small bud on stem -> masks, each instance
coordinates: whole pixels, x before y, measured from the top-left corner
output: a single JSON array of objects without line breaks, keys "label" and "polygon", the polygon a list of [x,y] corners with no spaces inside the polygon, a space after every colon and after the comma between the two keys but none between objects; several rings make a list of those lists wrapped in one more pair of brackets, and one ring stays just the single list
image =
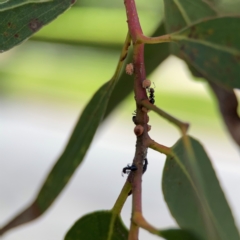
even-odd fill
[{"label": "small bud on stem", "polygon": [[134,128],[134,132],[136,136],[141,136],[142,135],[144,130],[143,126],[139,125],[138,125]]},{"label": "small bud on stem", "polygon": [[142,83],[142,87],[145,88],[145,89],[150,87],[151,85],[151,81],[147,79],[145,79]]}]

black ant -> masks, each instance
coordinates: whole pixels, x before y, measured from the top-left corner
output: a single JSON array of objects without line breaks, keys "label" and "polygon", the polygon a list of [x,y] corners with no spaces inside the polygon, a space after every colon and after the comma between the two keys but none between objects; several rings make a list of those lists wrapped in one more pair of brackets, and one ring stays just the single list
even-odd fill
[{"label": "black ant", "polygon": [[147,168],[148,162],[147,158],[144,159],[143,170],[143,174],[146,172]]},{"label": "black ant", "polygon": [[137,167],[133,164],[134,165],[129,166],[131,165],[127,165],[127,167],[124,167],[122,171],[123,174],[129,174],[130,171],[136,171],[137,169]]},{"label": "black ant", "polygon": [[155,99],[153,98],[155,98],[154,94],[155,90],[152,88],[150,88],[149,91],[150,95],[149,96],[149,101],[152,105],[153,104],[155,103]]},{"label": "black ant", "polygon": [[[136,171],[137,169],[137,168],[134,164],[130,166],[129,164],[128,166],[123,168],[122,173],[123,174],[127,174],[125,173],[129,174],[131,170],[132,171]],[[147,169],[148,162],[147,158],[144,159],[143,170],[143,175]],[[132,193],[132,190],[130,190],[128,194],[129,197]]]},{"label": "black ant", "polygon": [[135,125],[137,125],[136,120],[136,110],[135,110],[132,117],[132,120]]},{"label": "black ant", "polygon": [[[122,171],[122,174],[129,174],[131,170],[132,171],[136,171],[137,169],[137,168],[133,163],[130,167],[130,165],[127,165],[127,167],[124,167]],[[147,169],[148,162],[147,158],[144,159],[143,170],[143,175]]]}]

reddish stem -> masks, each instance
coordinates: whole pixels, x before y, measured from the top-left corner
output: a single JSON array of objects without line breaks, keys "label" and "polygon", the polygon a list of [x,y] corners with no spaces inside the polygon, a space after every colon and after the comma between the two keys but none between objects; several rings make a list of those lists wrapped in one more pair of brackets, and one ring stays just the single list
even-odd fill
[{"label": "reddish stem", "polygon": [[147,124],[148,120],[147,112],[142,111],[141,101],[148,98],[146,91],[142,86],[142,82],[146,79],[145,67],[144,62],[144,44],[140,44],[137,40],[142,34],[142,30],[140,25],[136,8],[135,1],[133,0],[126,0],[124,1],[126,9],[128,26],[130,34],[132,39],[133,45],[133,55],[134,75],[135,73],[134,82],[134,89],[136,104],[136,123],[144,128],[143,134],[137,137],[136,150],[134,159],[133,164],[137,167],[137,171],[131,173],[129,177],[131,181],[133,198],[132,203],[132,220],[128,240],[138,240],[138,234],[139,228],[133,221],[133,217],[135,213],[142,213],[142,187],[141,189],[142,178],[143,162],[145,157],[147,153],[147,146],[149,137],[148,134],[148,128]]},{"label": "reddish stem", "polygon": [[142,29],[140,24],[136,7],[135,2],[135,0],[124,0],[124,2],[126,10],[128,26],[131,36],[134,45],[136,43],[138,36],[138,35],[142,35]]},{"label": "reddish stem", "polygon": [[146,90],[142,87],[142,83],[146,78],[145,68],[144,59],[144,44],[139,44],[141,45],[134,45],[133,56],[134,71],[135,75],[134,86],[135,99],[137,103],[137,104],[141,105],[141,100],[146,99],[148,99],[146,92]]}]

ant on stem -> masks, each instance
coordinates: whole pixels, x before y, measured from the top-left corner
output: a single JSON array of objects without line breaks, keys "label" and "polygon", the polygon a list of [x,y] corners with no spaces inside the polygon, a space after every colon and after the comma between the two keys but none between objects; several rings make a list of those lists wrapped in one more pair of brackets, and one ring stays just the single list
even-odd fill
[{"label": "ant on stem", "polygon": [[[132,171],[136,171],[137,169],[137,168],[133,163],[130,167],[130,165],[127,165],[127,167],[124,167],[122,171],[122,175],[124,174],[128,174]],[[143,170],[143,175],[147,169],[148,162],[147,158],[144,159]]]}]

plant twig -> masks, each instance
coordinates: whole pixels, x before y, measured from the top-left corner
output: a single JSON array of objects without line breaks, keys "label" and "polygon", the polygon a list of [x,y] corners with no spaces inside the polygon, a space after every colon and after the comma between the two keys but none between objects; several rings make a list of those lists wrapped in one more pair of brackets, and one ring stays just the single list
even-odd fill
[{"label": "plant twig", "polygon": [[147,109],[152,110],[158,114],[162,117],[166,119],[170,122],[177,126],[180,130],[183,136],[184,135],[186,134],[189,127],[189,124],[181,121],[167,113],[161,109],[156,106],[152,104],[147,100],[142,100],[142,105],[147,108]]},{"label": "plant twig", "polygon": [[128,53],[128,49],[131,43],[131,37],[129,32],[128,32],[122,49],[119,59],[116,69],[112,78],[113,79],[118,79],[119,76],[123,65]]},{"label": "plant twig", "polygon": [[[138,36],[143,35],[138,16],[134,0],[124,0],[127,15],[128,29],[129,29],[133,44],[133,55],[134,77],[134,89],[136,104],[136,120],[138,124],[144,129],[142,133],[136,137],[137,139],[135,155],[133,162],[133,164],[137,167],[137,171],[131,172],[130,177],[131,177],[132,193],[132,219],[135,212],[142,212],[142,200],[141,196],[142,192],[141,185],[142,180],[143,162],[145,157],[147,153],[147,140],[149,139],[148,132],[148,124],[147,126],[148,118],[147,113],[142,110],[141,99],[148,99],[146,91],[142,86],[142,82],[146,79],[145,67],[144,62],[144,44],[137,43]],[[138,240],[139,228],[132,220],[129,233],[128,240]]]},{"label": "plant twig", "polygon": [[135,0],[124,0],[124,2],[126,10],[127,18],[128,28],[130,32],[132,40],[135,45],[138,38],[138,35],[142,35],[142,29],[140,24],[136,7],[135,2]]},{"label": "plant twig", "polygon": [[[142,191],[141,186],[142,180],[143,162],[147,152],[147,147],[146,140],[149,138],[148,133],[148,128],[147,124],[148,118],[147,113],[143,112],[141,104],[139,104],[140,100],[147,97],[146,91],[142,87],[142,81],[146,78],[145,73],[144,60],[143,62],[144,52],[144,45],[134,45],[133,54],[134,52],[133,59],[134,68],[135,70],[134,89],[136,104],[136,117],[138,124],[144,128],[142,135],[138,136],[137,139],[135,155],[133,162],[133,164],[137,167],[137,171],[130,173],[133,175],[132,182],[132,216],[136,212],[142,212]],[[138,240],[139,229],[132,220],[131,222],[130,230],[128,240]]]},{"label": "plant twig", "polygon": [[148,37],[144,35],[138,35],[138,37],[136,42],[140,44],[140,43],[149,44],[155,44],[167,42],[173,42],[172,38],[171,40],[171,35],[168,34],[166,35],[155,37]]},{"label": "plant twig", "polygon": [[142,214],[143,213],[135,212],[133,218],[133,222],[140,227],[150,232],[150,233],[158,235],[159,231],[154,227],[146,221]]},{"label": "plant twig", "polygon": [[171,148],[165,146],[158,143],[151,139],[150,138],[149,144],[149,148],[150,148],[166,155],[168,155],[166,156],[172,155],[172,151]]},{"label": "plant twig", "polygon": [[127,179],[121,191],[121,192],[118,197],[112,209],[112,212],[116,214],[120,214],[120,213],[125,202],[131,189],[131,185],[129,181],[129,179]]}]

